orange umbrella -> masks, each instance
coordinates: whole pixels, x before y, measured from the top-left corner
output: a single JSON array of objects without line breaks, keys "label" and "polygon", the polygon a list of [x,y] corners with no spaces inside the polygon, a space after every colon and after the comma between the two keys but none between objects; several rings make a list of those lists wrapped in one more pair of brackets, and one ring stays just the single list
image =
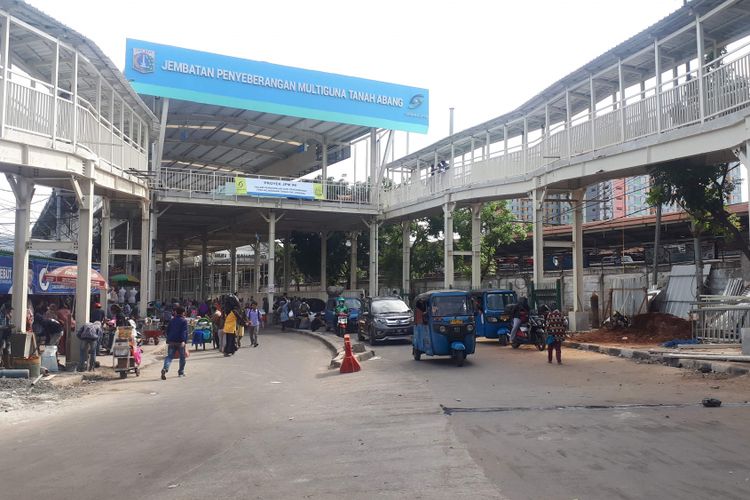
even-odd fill
[{"label": "orange umbrella", "polygon": [[[50,282],[61,283],[70,286],[75,286],[77,283],[78,268],[74,265],[60,267],[46,273],[45,276],[45,280]],[[91,287],[102,289],[106,288],[106,282],[103,277],[98,271],[91,269]]]}]

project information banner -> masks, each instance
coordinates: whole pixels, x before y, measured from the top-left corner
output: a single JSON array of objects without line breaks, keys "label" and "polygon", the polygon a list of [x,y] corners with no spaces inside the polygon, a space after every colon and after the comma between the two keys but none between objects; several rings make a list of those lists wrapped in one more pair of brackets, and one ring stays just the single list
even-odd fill
[{"label": "project information banner", "polygon": [[300,199],[319,200],[324,198],[322,184],[318,183],[289,181],[269,179],[246,178],[236,177],[234,184],[234,194],[262,197],[279,197]]},{"label": "project information banner", "polygon": [[125,75],[137,92],[144,94],[297,117],[403,131],[426,133],[428,129],[429,91],[425,89],[232,57],[127,38]]}]

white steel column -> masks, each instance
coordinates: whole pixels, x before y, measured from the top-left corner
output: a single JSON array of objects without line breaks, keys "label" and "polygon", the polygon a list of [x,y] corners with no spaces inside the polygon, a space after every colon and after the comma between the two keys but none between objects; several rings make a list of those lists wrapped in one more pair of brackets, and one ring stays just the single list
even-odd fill
[{"label": "white steel column", "polygon": [[522,147],[523,161],[522,159],[523,171],[525,172],[527,171],[528,159],[528,121],[527,116],[523,116],[523,134]]},{"label": "white steel column", "polygon": [[12,189],[16,201],[12,282],[12,322],[18,332],[24,332],[26,328],[26,316],[29,280],[28,276],[29,256],[28,244],[31,232],[30,207],[34,192],[34,185],[32,180],[23,177],[6,174],[6,178]]},{"label": "white steel column", "polygon": [[[74,183],[74,188],[78,199],[79,211],[79,221],[77,267],[75,318],[77,325],[82,325],[89,320],[90,313],[92,264],[94,187],[94,161],[85,161],[84,166],[84,176]],[[70,366],[78,362],[80,341],[73,333],[69,331],[67,346],[66,365]]]},{"label": "white steel column", "polygon": [[532,191],[533,229],[533,281],[536,288],[541,286],[543,279],[543,260],[544,256],[543,251],[543,203],[545,194],[543,189],[537,188]]},{"label": "white steel column", "polygon": [[202,240],[201,265],[201,270],[200,277],[201,279],[199,291],[200,295],[199,299],[204,300],[207,298],[206,293],[206,281],[208,278],[208,244],[207,237],[205,234]]},{"label": "white steel column", "polygon": [[283,268],[284,290],[285,293],[289,293],[290,275],[289,277],[291,267],[290,262],[290,250],[289,246],[290,242],[290,235],[288,234],[284,239],[284,243]]},{"label": "white steel column", "polygon": [[444,221],[444,286],[446,289],[453,288],[454,282],[454,272],[453,223],[453,211],[455,208],[455,203],[450,202],[443,205]]},{"label": "white steel column", "polygon": [[350,242],[351,246],[350,253],[350,290],[356,290],[358,285],[357,280],[357,273],[358,269],[357,265],[358,257],[358,232],[352,231],[350,234]]},{"label": "white steel column", "polygon": [[471,236],[472,254],[471,260],[472,264],[471,285],[472,289],[477,289],[481,288],[481,217],[482,203],[476,203],[471,206],[472,222],[471,226],[472,230]]},{"label": "white steel column", "polygon": [[237,290],[237,250],[236,243],[232,242],[230,249],[230,294],[236,294]]},{"label": "white steel column", "polygon": [[[260,238],[256,238],[256,243],[254,247],[254,263],[255,261],[254,270],[254,286],[254,293],[260,294],[260,290],[261,256],[261,245],[259,239]],[[260,295],[258,299],[260,302]]]},{"label": "white steel column", "polygon": [[266,219],[269,225],[268,248],[268,260],[267,269],[268,275],[267,296],[269,308],[274,304],[274,294],[276,293],[275,284],[275,248],[276,230],[277,214],[271,208]]},{"label": "white steel column", "polygon": [[[111,206],[109,198],[103,197],[102,200],[101,217],[100,234],[100,273],[108,285],[109,282],[110,245],[111,237]],[[107,311],[106,305],[107,301],[106,297],[102,297],[102,303]]]},{"label": "white steel column", "polygon": [[661,96],[662,86],[662,76],[659,45],[657,38],[654,41],[655,72],[656,100],[657,122],[657,132],[661,133],[662,127],[662,110]]},{"label": "white steel column", "polygon": [[411,254],[410,256],[411,248],[411,221],[407,220],[402,222],[402,292],[405,296],[409,295],[411,289],[410,272]]},{"label": "white steel column", "polygon": [[147,291],[141,285],[141,295],[147,292],[147,301],[155,301],[157,296],[156,291],[156,264],[157,242],[158,214],[156,210],[155,198],[152,198],[149,210],[149,237],[148,260],[148,274],[149,278]]},{"label": "white steel column", "polygon": [[327,286],[327,246],[328,232],[320,232],[320,283],[321,291],[325,293]]},{"label": "white steel column", "polygon": [[184,251],[184,244],[181,242],[180,244],[177,271],[177,279],[176,288],[177,300],[181,302],[182,296],[183,269]]},{"label": "white steel column", "polygon": [[377,206],[379,203],[379,194],[380,190],[377,182],[378,174],[378,166],[379,162],[378,155],[377,131],[374,127],[370,131],[370,155],[369,153],[370,165],[369,179],[370,187],[370,203]]},{"label": "white steel column", "polygon": [[321,146],[322,149],[321,154],[322,159],[321,160],[321,169],[322,169],[321,173],[323,182],[325,187],[327,184],[328,177],[327,173],[328,161],[327,145],[327,141],[324,137]]},{"label": "white steel column", "polygon": [[167,250],[162,248],[161,274],[161,282],[160,297],[162,301],[166,303],[167,299],[167,274],[166,270]]},{"label": "white steel column", "polygon": [[573,259],[573,280],[574,312],[583,312],[584,308],[584,298],[583,275],[584,271],[583,266],[583,212],[585,189],[580,189],[571,193],[572,202],[574,207],[572,221]]},{"label": "white steel column", "polygon": [[[2,38],[2,84],[0,96],[0,136],[5,137],[5,132],[7,117],[7,104],[9,59],[10,53],[9,49],[10,37],[10,16],[4,16],[2,22],[2,30],[0,34]],[[14,305],[14,318],[20,312]],[[23,327],[14,320],[14,324],[23,331]]]},{"label": "white steel column", "polygon": [[625,101],[625,94],[624,96],[625,88],[623,71],[622,62],[621,58],[618,62],[618,70],[619,94],[620,92],[619,99],[620,125],[621,127],[621,141],[624,142],[626,135],[626,128]]},{"label": "white steel column", "polygon": [[369,224],[369,236],[370,241],[369,256],[370,260],[369,267],[369,296],[374,297],[378,295],[379,289],[379,285],[378,281],[379,275],[379,271],[378,267],[379,261],[378,257],[379,255],[379,222],[374,218]]},{"label": "white steel column", "polygon": [[150,203],[148,199],[141,202],[141,244],[140,265],[139,308],[139,317],[146,317],[148,303],[150,298],[151,284],[150,286],[151,275],[149,271],[151,259],[151,250],[150,245],[151,241],[150,220],[150,212],[149,214]]},{"label": "white steel column", "polygon": [[571,132],[572,120],[571,106],[569,89],[566,88],[565,93],[566,117],[566,127],[565,125],[566,133],[567,157],[570,159],[572,156],[572,136]]},{"label": "white steel column", "polygon": [[590,98],[590,104],[591,146],[593,152],[596,148],[596,141],[595,135],[596,129],[595,125],[596,111],[596,101],[594,84],[593,75],[589,74]]},{"label": "white steel column", "polygon": [[[697,52],[698,74],[699,105],[700,117],[701,121],[704,121],[705,117],[705,101],[704,78],[704,56],[705,52],[704,45],[704,38],[703,27],[698,14],[696,14],[696,34]],[[748,168],[750,168],[747,164],[744,165]],[[714,57],[716,57],[717,53],[714,53]]]}]

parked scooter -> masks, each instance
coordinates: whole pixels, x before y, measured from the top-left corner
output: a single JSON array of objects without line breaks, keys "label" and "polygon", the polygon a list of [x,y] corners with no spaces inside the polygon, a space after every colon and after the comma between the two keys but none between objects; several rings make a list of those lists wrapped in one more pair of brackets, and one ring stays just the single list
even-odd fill
[{"label": "parked scooter", "polygon": [[543,351],[546,346],[545,320],[543,315],[529,315],[528,321],[521,324],[512,343],[512,348],[516,349],[525,344],[535,345],[539,351]]},{"label": "parked scooter", "polygon": [[630,319],[625,315],[616,310],[611,316],[603,321],[602,326],[607,329],[610,330],[621,328],[628,328],[630,325]]}]

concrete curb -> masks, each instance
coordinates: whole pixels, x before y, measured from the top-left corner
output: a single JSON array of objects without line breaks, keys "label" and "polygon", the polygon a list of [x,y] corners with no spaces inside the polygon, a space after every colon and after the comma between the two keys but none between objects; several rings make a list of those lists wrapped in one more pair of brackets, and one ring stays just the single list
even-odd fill
[{"label": "concrete curb", "polygon": [[732,363],[707,360],[692,359],[680,358],[672,353],[668,356],[664,355],[665,353],[659,353],[643,350],[624,348],[605,346],[594,344],[565,341],[563,345],[567,347],[586,351],[597,352],[602,354],[630,359],[642,362],[657,363],[679,368],[683,368],[705,372],[721,373],[738,376],[750,373],[750,367],[742,367]]},{"label": "concrete curb", "polygon": [[[336,338],[334,339],[327,335],[320,334],[307,330],[289,328],[288,331],[301,335],[307,336],[318,340],[324,344],[329,350],[333,356],[328,369],[340,368],[344,355],[344,344],[343,339]],[[360,361],[364,361],[370,359],[375,356],[375,351],[365,349],[365,344],[353,342],[352,349],[355,357]]]}]

